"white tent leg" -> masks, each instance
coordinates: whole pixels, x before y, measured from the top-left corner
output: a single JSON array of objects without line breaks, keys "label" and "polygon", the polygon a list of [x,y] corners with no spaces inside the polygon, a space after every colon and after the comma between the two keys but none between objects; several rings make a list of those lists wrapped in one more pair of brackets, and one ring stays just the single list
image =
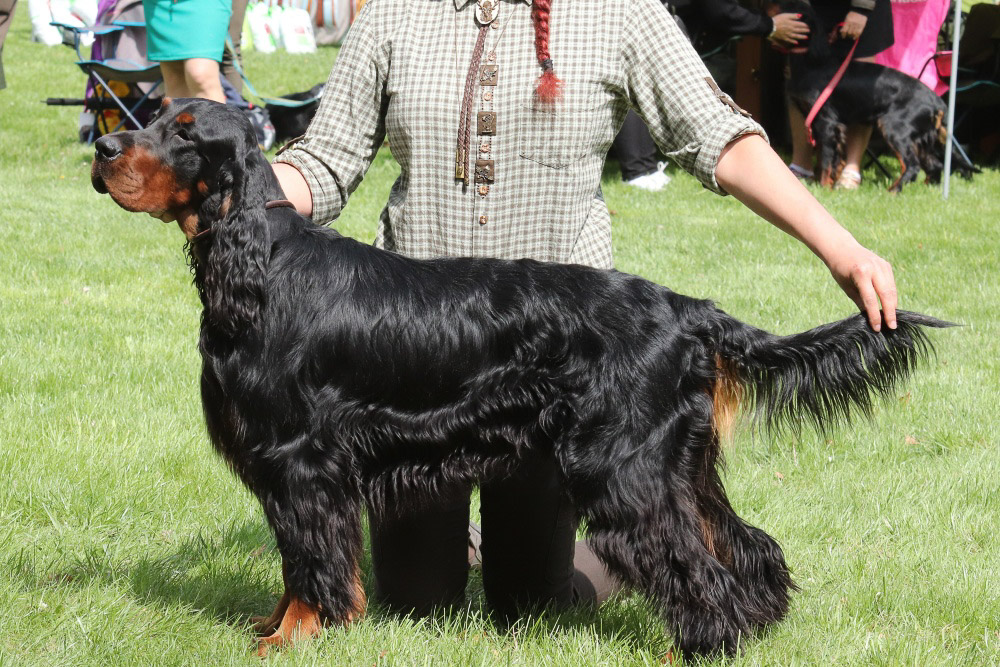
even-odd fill
[{"label": "white tent leg", "polygon": [[953,145],[953,138],[959,53],[959,44],[961,32],[961,18],[962,0],[954,0],[955,6],[955,11],[953,23],[953,39],[951,65],[947,122],[947,135],[945,149],[943,191],[943,198],[947,199],[949,195]]}]

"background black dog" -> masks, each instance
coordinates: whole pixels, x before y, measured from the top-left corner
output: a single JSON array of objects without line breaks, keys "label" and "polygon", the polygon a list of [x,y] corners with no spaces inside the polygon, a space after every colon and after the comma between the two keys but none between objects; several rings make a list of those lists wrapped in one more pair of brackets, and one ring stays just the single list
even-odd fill
[{"label": "background black dog", "polygon": [[269,103],[265,106],[275,130],[277,143],[284,142],[304,135],[309,124],[317,111],[325,84],[321,83],[306,91],[284,95],[283,98],[299,102],[306,102],[301,105],[292,107]]},{"label": "background black dog", "polygon": [[[816,117],[812,127],[818,150],[818,177],[824,185],[833,186],[845,162],[846,126],[853,124],[874,125],[900,163],[902,172],[889,189],[897,193],[908,183],[915,180],[923,167],[929,183],[939,183],[943,169],[945,142],[947,134],[945,122],[946,105],[936,94],[918,80],[897,70],[874,63],[853,61],[848,67],[843,77]],[[830,56],[829,35],[824,34],[809,3],[794,0],[781,3],[782,12],[799,12],[811,30],[806,51],[789,53],[790,78],[787,84],[787,95],[805,116],[842,63]],[[953,148],[952,165],[965,179],[978,170]]]},{"label": "background black dog", "polygon": [[785,617],[792,581],[777,541],[736,516],[719,477],[720,437],[743,401],[763,423],[826,421],[870,406],[873,393],[888,394],[928,348],[921,327],[946,324],[919,314],[898,312],[898,329],[873,333],[861,315],[784,338],[745,325],[702,300],[686,297],[635,276],[571,265],[464,258],[419,261],[364,245],[308,220],[280,202],[282,192],[248,122],[239,112],[203,99],[168,103],[147,130],[105,136],[96,145],[92,184],[124,208],[178,221],[186,236],[201,302],[202,397],[210,439],[238,476],[259,498],[283,559],[285,594],[270,618],[262,621],[260,650],[320,631],[323,621],[346,623],[364,613],[365,601],[359,574],[362,505],[377,513],[397,512],[452,487],[506,474],[530,452],[543,452],[557,460],[567,492],[585,521],[594,550],[613,573],[656,603],[685,655],[736,650],[741,637]]}]

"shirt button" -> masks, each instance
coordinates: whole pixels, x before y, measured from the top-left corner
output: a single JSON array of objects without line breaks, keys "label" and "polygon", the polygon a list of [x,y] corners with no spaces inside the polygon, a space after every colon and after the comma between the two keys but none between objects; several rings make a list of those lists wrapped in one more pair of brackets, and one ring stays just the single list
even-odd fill
[{"label": "shirt button", "polygon": [[486,225],[488,221],[488,217],[485,215],[481,215],[479,218],[479,224],[482,225]]}]

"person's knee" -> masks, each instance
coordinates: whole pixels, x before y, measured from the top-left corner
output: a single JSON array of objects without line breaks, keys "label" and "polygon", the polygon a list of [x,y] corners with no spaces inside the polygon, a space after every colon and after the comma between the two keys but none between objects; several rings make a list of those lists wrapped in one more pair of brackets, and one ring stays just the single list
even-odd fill
[{"label": "person's knee", "polygon": [[219,64],[214,60],[203,58],[195,58],[184,61],[184,74],[189,88],[194,95],[215,99],[214,94],[221,94],[221,84],[219,80]]}]

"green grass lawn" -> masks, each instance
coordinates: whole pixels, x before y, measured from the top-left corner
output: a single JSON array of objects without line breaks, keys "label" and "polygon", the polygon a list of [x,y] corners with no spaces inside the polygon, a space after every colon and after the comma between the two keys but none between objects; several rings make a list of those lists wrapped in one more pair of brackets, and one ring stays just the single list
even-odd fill
[{"label": "green grass lawn", "polygon": [[[213,453],[203,426],[198,389],[198,305],[176,227],[124,212],[89,186],[90,148],[76,142],[76,109],[43,106],[43,98],[80,96],[84,83],[68,49],[30,44],[27,5],[22,2],[4,53],[9,88],[0,92],[0,539],[0,665],[258,664],[246,622],[252,614],[269,613],[281,589],[279,560],[257,504]],[[893,262],[904,306],[966,325],[933,334],[938,355],[867,424],[772,438],[744,430],[729,449],[726,483],[736,511],[780,540],[799,586],[788,620],[721,664],[1000,665],[1000,466],[996,412],[1000,408],[998,238],[1000,173],[989,169],[970,183],[957,180],[947,203],[938,189],[914,185],[892,197],[873,172],[859,192],[814,192],[860,240]],[[778,333],[793,333],[849,314],[853,307],[812,254],[729,199],[713,196],[681,172],[662,194],[629,192],[609,165],[603,188],[613,215],[617,266],[692,295],[709,297],[745,321]],[[481,583],[471,578],[468,609],[422,623],[400,619],[372,607],[366,620],[275,656],[274,663],[299,665],[658,664],[669,647],[660,622],[638,598],[621,597],[594,614],[583,610],[528,619],[511,631],[499,631],[485,616]],[[325,78],[335,53],[327,49],[314,56],[248,55],[246,67],[259,89],[274,93],[300,91]],[[369,241],[397,168],[384,151],[336,226],[343,232]]]}]

